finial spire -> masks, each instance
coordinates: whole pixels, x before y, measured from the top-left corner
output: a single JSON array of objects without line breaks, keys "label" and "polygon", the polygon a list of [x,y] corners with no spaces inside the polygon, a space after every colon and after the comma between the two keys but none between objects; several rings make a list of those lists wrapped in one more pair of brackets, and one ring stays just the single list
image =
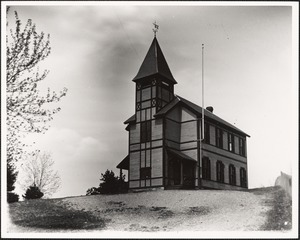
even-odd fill
[{"label": "finial spire", "polygon": [[154,37],[156,37],[156,33],[158,32],[159,26],[156,22],[156,21],[153,23],[154,27],[153,29],[152,29],[154,33]]}]

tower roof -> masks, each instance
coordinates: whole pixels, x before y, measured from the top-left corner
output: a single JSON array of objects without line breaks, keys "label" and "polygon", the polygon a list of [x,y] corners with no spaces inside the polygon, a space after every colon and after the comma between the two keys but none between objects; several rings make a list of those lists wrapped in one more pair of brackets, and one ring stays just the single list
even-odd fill
[{"label": "tower roof", "polygon": [[137,74],[132,81],[136,81],[145,77],[147,77],[155,74],[159,74],[171,81],[171,82],[175,84],[177,83],[173,76],[171,72],[164,56],[156,38],[155,36],[145,58]]}]

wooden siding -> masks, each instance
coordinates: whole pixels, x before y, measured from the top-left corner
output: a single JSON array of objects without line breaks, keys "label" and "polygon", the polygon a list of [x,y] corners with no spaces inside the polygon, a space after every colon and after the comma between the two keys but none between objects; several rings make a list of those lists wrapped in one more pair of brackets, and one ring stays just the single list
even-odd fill
[{"label": "wooden siding", "polygon": [[162,146],[162,140],[157,140],[159,141],[153,141],[152,143],[152,147],[155,147]]},{"label": "wooden siding", "polygon": [[169,139],[178,142],[180,141],[180,124],[175,122],[168,119],[166,119],[166,127],[165,129],[166,139]]},{"label": "wooden siding", "polygon": [[158,139],[162,139],[162,132],[163,126],[162,119],[159,119],[152,121],[152,140]]},{"label": "wooden siding", "polygon": [[184,142],[188,141],[197,140],[197,122],[195,121],[189,121],[191,122],[186,122],[181,124],[181,131],[180,142]]},{"label": "wooden siding", "polygon": [[129,181],[129,188],[135,188],[139,187],[139,183],[140,185],[139,181]]},{"label": "wooden siding", "polygon": [[135,125],[131,125],[129,135],[130,133],[130,143],[132,144],[141,142],[140,141],[140,124],[133,124]]},{"label": "wooden siding", "polygon": [[152,179],[151,182],[152,186],[159,186],[163,185],[163,181],[162,180],[164,179],[160,178],[156,178],[158,179]]},{"label": "wooden siding", "polygon": [[213,181],[206,180],[202,180],[202,186],[208,188],[217,189],[234,190],[241,190],[246,189],[239,186],[235,186],[221,183]]},{"label": "wooden siding", "polygon": [[131,154],[130,152],[129,168],[129,172],[130,174],[129,179],[132,180],[139,179],[140,167],[140,152],[132,152]]},{"label": "wooden siding", "polygon": [[151,176],[152,178],[161,177],[163,176],[163,152],[162,148],[158,148],[156,149],[152,149],[152,171]]},{"label": "wooden siding", "polygon": [[189,142],[185,143],[181,143],[180,146],[180,150],[190,149],[193,148],[197,148],[197,142]]},{"label": "wooden siding", "polygon": [[181,111],[180,107],[176,107],[167,114],[167,118],[169,118],[178,122],[182,121],[181,120]]},{"label": "wooden siding", "polygon": [[181,122],[187,121],[194,120],[197,118],[196,115],[187,109],[183,107],[182,106],[181,118]]}]

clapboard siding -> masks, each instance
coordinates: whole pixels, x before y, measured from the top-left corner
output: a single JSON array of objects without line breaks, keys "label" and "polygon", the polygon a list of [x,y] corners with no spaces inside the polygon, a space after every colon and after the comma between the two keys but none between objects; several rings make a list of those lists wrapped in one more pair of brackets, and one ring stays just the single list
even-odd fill
[{"label": "clapboard siding", "polygon": [[163,166],[163,160],[162,162],[163,156],[163,152],[162,148],[158,148],[156,149],[152,149],[152,175],[151,177],[153,178],[158,177],[162,177],[163,175],[163,170],[162,172]]},{"label": "clapboard siding", "polygon": [[130,130],[130,143],[132,144],[141,142],[140,141],[140,124],[133,124],[135,125],[131,125]]},{"label": "clapboard siding", "polygon": [[163,138],[162,137],[163,124],[162,119],[156,119],[158,120],[153,120],[152,123],[152,140],[159,139]]},{"label": "clapboard siding", "polygon": [[130,154],[129,169],[130,177],[129,175],[131,181],[132,180],[139,179],[140,167],[140,152],[133,152],[131,153]]},{"label": "clapboard siding", "polygon": [[187,121],[194,120],[196,119],[196,115],[187,109],[183,107],[182,110],[181,117],[181,121],[183,122]]},{"label": "clapboard siding", "polygon": [[181,135],[180,142],[184,142],[188,141],[197,140],[197,122],[195,121],[191,121],[189,122],[185,122],[181,124]]}]

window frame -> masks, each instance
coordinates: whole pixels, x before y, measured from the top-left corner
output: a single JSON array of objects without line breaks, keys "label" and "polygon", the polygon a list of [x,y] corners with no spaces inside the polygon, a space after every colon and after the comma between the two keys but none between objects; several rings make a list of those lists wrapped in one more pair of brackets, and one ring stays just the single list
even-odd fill
[{"label": "window frame", "polygon": [[234,165],[232,164],[230,164],[229,167],[229,184],[232,185],[236,185],[236,169]]},{"label": "window frame", "polygon": [[229,132],[228,133],[228,151],[233,152],[234,154],[235,150],[235,145],[234,138],[234,134],[233,134]]},{"label": "window frame", "polygon": [[225,167],[222,161],[218,160],[216,163],[217,178],[217,182],[224,183],[224,169]]},{"label": "window frame", "polygon": [[211,180],[211,162],[209,158],[207,157],[203,157],[202,160],[202,178],[206,180]]},{"label": "window frame", "polygon": [[221,128],[217,127],[216,128],[216,146],[220,148],[223,148],[223,130]]},{"label": "window frame", "polygon": [[146,120],[148,121],[144,121],[139,124],[141,124],[140,137],[140,142],[143,143],[150,142],[152,138],[151,133],[152,132],[151,129],[151,122],[153,121],[149,120]]},{"label": "window frame", "polygon": [[247,173],[245,168],[243,167],[241,167],[240,170],[240,186],[246,188],[247,188]]}]

